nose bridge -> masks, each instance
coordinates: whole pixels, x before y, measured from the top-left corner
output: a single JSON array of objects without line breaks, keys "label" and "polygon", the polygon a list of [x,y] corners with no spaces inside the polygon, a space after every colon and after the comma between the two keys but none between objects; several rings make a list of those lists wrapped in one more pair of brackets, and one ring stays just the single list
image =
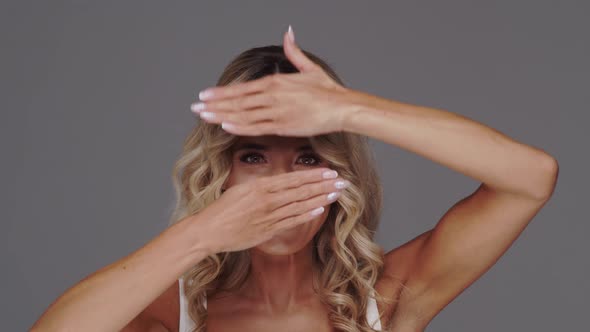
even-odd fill
[{"label": "nose bridge", "polygon": [[292,162],[292,157],[290,153],[286,153],[282,154],[277,154],[272,163],[272,171],[273,175],[274,175],[291,172],[294,171],[294,166]]}]

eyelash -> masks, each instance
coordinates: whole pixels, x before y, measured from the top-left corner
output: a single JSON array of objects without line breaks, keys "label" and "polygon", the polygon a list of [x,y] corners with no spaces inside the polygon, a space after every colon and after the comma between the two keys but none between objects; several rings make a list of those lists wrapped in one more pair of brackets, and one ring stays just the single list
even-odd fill
[{"label": "eyelash", "polygon": [[[315,166],[319,165],[322,161],[322,159],[316,154],[312,153],[308,153],[300,156],[301,157],[312,157],[316,159],[316,163],[314,164],[305,164],[308,166]],[[252,152],[253,153],[246,153],[240,156],[239,160],[247,164],[256,164],[255,162],[253,163],[245,161],[248,157],[253,156],[262,156],[261,154]]]}]

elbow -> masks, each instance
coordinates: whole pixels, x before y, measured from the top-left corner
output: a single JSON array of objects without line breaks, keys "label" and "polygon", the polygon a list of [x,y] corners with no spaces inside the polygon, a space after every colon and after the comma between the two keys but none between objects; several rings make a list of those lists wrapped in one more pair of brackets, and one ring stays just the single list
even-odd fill
[{"label": "elbow", "polygon": [[545,202],[549,200],[552,196],[555,190],[558,178],[559,172],[559,165],[555,157],[545,153],[542,157],[538,164],[541,174],[538,178],[538,180],[534,187],[535,189],[531,191],[532,196],[538,201]]}]

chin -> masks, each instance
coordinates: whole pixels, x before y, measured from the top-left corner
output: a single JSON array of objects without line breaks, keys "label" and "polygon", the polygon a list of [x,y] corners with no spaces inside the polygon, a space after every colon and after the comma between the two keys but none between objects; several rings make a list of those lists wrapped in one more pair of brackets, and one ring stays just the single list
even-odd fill
[{"label": "chin", "polygon": [[253,249],[268,255],[273,255],[278,256],[294,254],[301,250],[305,245],[305,243],[301,246],[288,243],[281,241],[269,240],[264,243],[257,246],[253,248]]},{"label": "chin", "polygon": [[325,220],[327,213],[325,213],[317,218],[306,223],[302,224],[296,226],[278,233],[270,239],[252,248],[253,249],[269,255],[288,255],[296,253],[302,250],[313,238]]}]

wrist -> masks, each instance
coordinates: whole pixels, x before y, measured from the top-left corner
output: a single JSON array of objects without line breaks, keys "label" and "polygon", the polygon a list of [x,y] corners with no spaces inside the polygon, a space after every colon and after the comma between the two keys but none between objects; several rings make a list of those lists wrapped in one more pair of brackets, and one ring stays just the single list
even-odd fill
[{"label": "wrist", "polygon": [[191,263],[192,265],[210,255],[217,253],[211,236],[205,228],[205,225],[201,219],[199,213],[186,217],[170,227],[170,231],[176,233],[178,243],[182,246],[183,250],[186,254],[187,258]]},{"label": "wrist", "polygon": [[361,115],[365,109],[365,105],[364,105],[366,97],[363,93],[355,90],[348,89],[348,94],[349,98],[347,100],[346,106],[342,112],[341,131],[353,133],[358,133],[355,124],[357,124]]}]

